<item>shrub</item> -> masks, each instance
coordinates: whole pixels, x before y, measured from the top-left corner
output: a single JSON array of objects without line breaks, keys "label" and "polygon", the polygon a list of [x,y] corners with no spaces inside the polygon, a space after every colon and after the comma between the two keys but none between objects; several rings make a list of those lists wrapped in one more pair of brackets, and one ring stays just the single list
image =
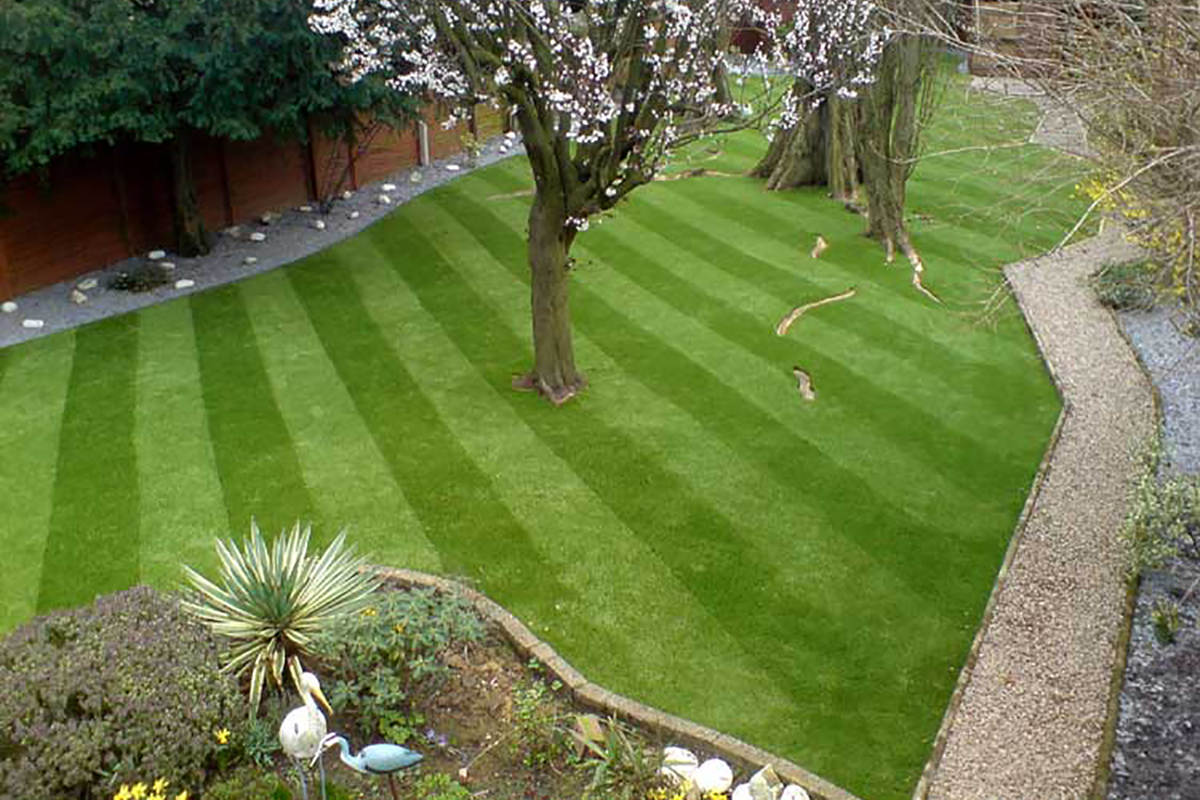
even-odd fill
[{"label": "shrub", "polygon": [[401,745],[422,722],[413,712],[412,695],[418,684],[436,683],[450,673],[442,657],[453,643],[480,641],[484,627],[467,600],[459,596],[426,589],[380,593],[374,604],[331,625],[328,631],[316,639],[312,649],[325,665],[325,671],[332,680],[329,694],[331,703],[355,716],[364,732],[380,734]]},{"label": "shrub", "polygon": [[143,293],[168,284],[171,280],[171,275],[166,269],[156,263],[135,270],[131,272],[120,272],[108,282],[107,287],[112,290],[133,293]]},{"label": "shrub", "polygon": [[146,775],[161,776],[180,788],[201,785],[219,747],[213,734],[246,708],[233,678],[218,674],[218,647],[209,632],[186,617],[174,600],[143,586],[99,598],[93,606],[54,613],[34,619],[0,642],[0,756],[0,797],[100,799],[120,782],[132,783]]},{"label": "shrub", "polygon": [[416,782],[413,789],[415,800],[470,800],[473,796],[471,791],[444,773],[435,773],[422,776]]},{"label": "shrub", "polygon": [[512,695],[511,721],[513,728],[513,754],[522,758],[524,764],[531,769],[542,769],[547,768],[568,752],[565,719],[555,706],[553,692],[561,689],[561,684],[556,680],[549,687],[541,679],[534,679],[514,688]]},{"label": "shrub", "polygon": [[378,578],[362,570],[366,560],[354,557],[342,531],[319,558],[307,557],[311,527],[301,528],[299,523],[278,536],[269,550],[256,524],[252,522],[250,535],[244,542],[244,550],[218,539],[216,546],[221,563],[221,587],[185,566],[183,571],[195,589],[181,606],[233,645],[224,669],[239,675],[251,671],[249,714],[256,714],[266,677],[282,690],[285,664],[298,690],[303,658],[308,656],[312,638],[332,622],[361,608],[378,586]]},{"label": "shrub", "polygon": [[1200,479],[1194,477],[1159,477],[1162,455],[1161,443],[1156,440],[1142,457],[1142,470],[1121,533],[1121,538],[1130,554],[1129,578],[1137,579],[1144,570],[1158,568],[1182,549],[1195,558],[1200,545]]},{"label": "shrub", "polygon": [[1147,310],[1155,304],[1156,296],[1156,275],[1153,265],[1146,262],[1107,264],[1091,277],[1090,282],[1093,290],[1102,304],[1116,310]]}]

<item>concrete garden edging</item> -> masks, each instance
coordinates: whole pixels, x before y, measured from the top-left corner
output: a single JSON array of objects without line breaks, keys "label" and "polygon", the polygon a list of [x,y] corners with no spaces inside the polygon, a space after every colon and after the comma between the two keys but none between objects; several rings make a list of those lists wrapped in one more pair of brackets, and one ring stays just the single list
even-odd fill
[{"label": "concrete garden edging", "polygon": [[376,573],[386,580],[407,588],[427,588],[457,593],[467,598],[486,622],[494,624],[523,658],[535,658],[569,691],[576,702],[592,711],[614,716],[663,734],[674,744],[710,753],[749,773],[769,764],[785,783],[794,783],[804,788],[814,800],[860,800],[856,796],[796,764],[731,736],[632,700],[593,683],[529,630],[520,620],[485,595],[455,580],[406,569],[375,567]]}]

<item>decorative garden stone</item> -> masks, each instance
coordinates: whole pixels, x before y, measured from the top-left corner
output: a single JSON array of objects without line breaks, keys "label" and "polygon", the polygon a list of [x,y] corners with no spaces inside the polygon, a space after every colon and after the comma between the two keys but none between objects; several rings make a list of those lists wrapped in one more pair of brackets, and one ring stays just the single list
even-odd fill
[{"label": "decorative garden stone", "polygon": [[789,784],[783,791],[780,800],[811,800],[810,796],[805,789],[796,784]]},{"label": "decorative garden stone", "polygon": [[147,256],[149,260],[155,261],[163,259],[166,255],[166,251],[159,249],[161,250],[154,250],[149,252]]},{"label": "decorative garden stone", "polygon": [[266,234],[259,232],[254,232],[249,235],[249,240],[256,242],[262,242],[266,240]]},{"label": "decorative garden stone", "polygon": [[310,206],[306,205],[298,206],[298,211],[305,213],[311,213],[314,209]]},{"label": "decorative garden stone", "polygon": [[409,178],[410,182],[414,184],[420,183],[423,179],[423,174],[419,171],[414,171]]},{"label": "decorative garden stone", "polygon": [[23,327],[29,329],[38,329],[43,328],[45,324],[43,320],[39,319],[25,319],[22,323]]},{"label": "decorative garden stone", "polygon": [[386,193],[394,192],[398,187],[394,184],[390,183],[386,183],[381,186],[381,190]]},{"label": "decorative garden stone", "polygon": [[347,201],[353,198],[353,192],[349,190],[345,190],[342,194],[342,199]]},{"label": "decorative garden stone", "polygon": [[7,314],[15,313],[18,309],[18,304],[12,301],[5,301],[0,307],[0,311]]},{"label": "decorative garden stone", "polygon": [[356,210],[349,213],[348,218],[352,220],[360,218],[360,212]]},{"label": "decorative garden stone", "polygon": [[169,271],[173,271],[176,267],[176,263],[164,261],[159,263],[159,267],[164,270]]},{"label": "decorative garden stone", "polygon": [[320,231],[325,230],[326,226],[325,220],[317,219],[312,222],[312,228]]},{"label": "decorative garden stone", "polygon": [[186,289],[191,288],[195,286],[195,281],[188,279],[181,279],[176,281],[174,285],[176,289]]},{"label": "decorative garden stone", "polygon": [[714,758],[706,761],[699,765],[692,776],[693,783],[700,793],[723,793],[730,789],[733,779],[732,769],[724,760]]},{"label": "decorative garden stone", "polygon": [[246,256],[243,261],[244,265],[250,266],[256,264],[259,260],[253,256]]},{"label": "decorative garden stone", "polygon": [[687,749],[673,746],[664,748],[664,757],[660,773],[677,783],[681,783],[692,778],[699,764],[697,756]]},{"label": "decorative garden stone", "polygon": [[377,202],[382,205],[388,205],[391,203],[391,199],[388,195],[384,194],[380,194],[377,198]]},{"label": "decorative garden stone", "polygon": [[749,784],[747,783],[743,783],[735,787],[731,796],[731,800],[752,800]]},{"label": "decorative garden stone", "polygon": [[77,305],[85,305],[88,301],[88,296],[83,292],[78,289],[74,289],[71,293],[70,298],[73,303]]},{"label": "decorative garden stone", "polygon": [[77,288],[81,291],[85,292],[94,289],[98,286],[98,281],[94,278],[90,278],[84,280],[78,284]]},{"label": "decorative garden stone", "polygon": [[447,164],[444,168],[448,171],[455,172],[460,170],[462,168],[456,164]]},{"label": "decorative garden stone", "polygon": [[782,782],[775,772],[772,766],[768,764],[753,775],[748,782],[749,789],[752,800],[779,800],[784,787]]}]

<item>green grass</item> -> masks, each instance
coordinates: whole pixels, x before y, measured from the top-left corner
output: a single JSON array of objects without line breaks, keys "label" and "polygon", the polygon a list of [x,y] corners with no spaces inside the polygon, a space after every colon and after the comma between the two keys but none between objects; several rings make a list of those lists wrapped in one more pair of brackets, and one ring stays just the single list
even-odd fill
[{"label": "green grass", "polygon": [[[810,190],[771,195],[750,179],[710,177],[652,184],[578,240],[572,298],[578,360],[592,383],[584,396],[559,410],[508,386],[531,361],[524,237],[530,176],[519,158],[482,170],[419,198],[356,237],[287,269],[0,352],[0,544],[7,561],[0,592],[0,629],[139,581],[177,586],[180,561],[213,570],[212,535],[244,534],[252,515],[269,531],[304,517],[324,544],[344,525],[377,562],[468,576],[601,684],[777,751],[868,799],[907,796],[919,774],[1060,406],[1023,324],[1010,305],[985,326],[975,318],[1003,263],[1054,244],[1070,222],[1071,165],[1033,147],[939,155],[923,164],[910,185],[915,238],[927,261],[926,283],[947,301],[936,307],[912,290],[907,267],[884,265],[881,251],[861,236],[863,221]],[[955,87],[929,140],[931,152],[1018,138],[1029,131],[1028,107],[969,99]],[[725,141],[710,169],[743,172],[763,149],[748,133]],[[850,287],[859,295],[808,314],[782,339],[772,329],[788,309]],[[790,374],[794,364],[810,372],[820,398],[805,404]],[[818,233],[832,245],[818,261],[807,255]]]}]

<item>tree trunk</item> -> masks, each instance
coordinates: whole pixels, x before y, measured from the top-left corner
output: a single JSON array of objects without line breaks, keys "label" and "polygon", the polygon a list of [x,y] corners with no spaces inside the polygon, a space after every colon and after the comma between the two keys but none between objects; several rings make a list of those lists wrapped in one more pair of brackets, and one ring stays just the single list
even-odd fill
[{"label": "tree trunk", "polygon": [[539,190],[530,212],[529,225],[528,258],[531,271],[531,302],[535,364],[533,372],[514,381],[515,388],[538,391],[557,406],[577,395],[587,383],[575,366],[568,298],[568,253],[575,233],[566,227],[563,207],[553,199],[546,199]]},{"label": "tree trunk", "polygon": [[916,153],[917,129],[917,108],[920,92],[922,41],[917,36],[901,35],[888,44],[882,57],[875,81],[858,102],[858,157],[861,164],[868,203],[869,235],[883,243],[890,262],[897,248],[913,261],[914,254],[904,217],[907,178],[911,173]]},{"label": "tree trunk", "polygon": [[186,131],[181,131],[172,139],[170,147],[174,212],[175,250],[180,256],[190,257],[209,254],[211,248],[211,240],[199,212],[190,160],[190,134]]},{"label": "tree trunk", "polygon": [[[815,109],[808,109],[798,124],[776,135],[762,160],[750,171],[753,176],[766,179],[766,189],[783,190],[805,186],[828,185],[832,197],[849,205],[856,200],[858,186],[858,170],[854,142],[854,111],[852,103],[830,95]],[[798,85],[794,91],[807,93],[806,86]]]}]

